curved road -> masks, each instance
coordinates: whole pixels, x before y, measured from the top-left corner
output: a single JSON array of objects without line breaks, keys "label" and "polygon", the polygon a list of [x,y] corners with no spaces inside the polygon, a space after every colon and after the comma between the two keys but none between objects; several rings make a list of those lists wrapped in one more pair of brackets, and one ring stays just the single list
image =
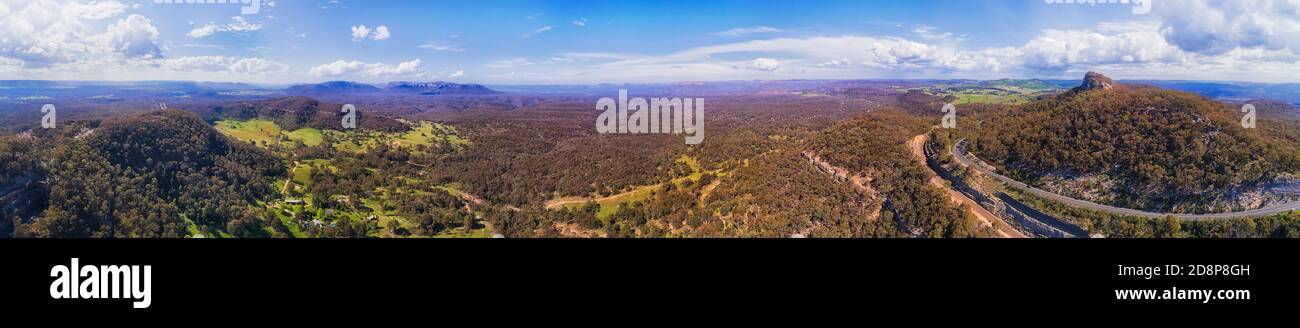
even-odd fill
[{"label": "curved road", "polygon": [[1072,206],[1111,214],[1151,218],[1161,218],[1171,216],[1177,219],[1192,221],[1215,220],[1262,217],[1300,210],[1300,201],[1293,202],[1249,211],[1230,213],[1210,214],[1183,214],[1159,213],[1109,206],[1072,198],[1043,190],[998,174],[986,168],[972,163],[966,156],[965,145],[965,139],[959,139],[950,150],[955,159],[965,166],[973,168],[981,173],[994,178],[1015,188],[1045,198]]},{"label": "curved road", "polygon": [[[932,186],[946,192],[954,203],[965,205],[972,215],[987,226],[995,229],[996,235],[1002,238],[1027,238],[1028,236],[1002,221],[1001,217],[993,214],[968,196],[950,186],[944,184],[939,174],[927,162],[924,147],[928,142],[928,134],[922,134],[916,136],[907,143],[914,157],[923,168],[932,173],[929,180]],[[1003,223],[995,225],[995,221]]]}]

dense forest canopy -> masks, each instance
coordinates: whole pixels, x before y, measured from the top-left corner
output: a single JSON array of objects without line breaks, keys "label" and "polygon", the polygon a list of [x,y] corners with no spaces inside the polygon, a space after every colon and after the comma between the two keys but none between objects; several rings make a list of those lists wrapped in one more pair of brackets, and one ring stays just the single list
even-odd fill
[{"label": "dense forest canopy", "polygon": [[[222,227],[237,235],[256,236],[261,222],[251,203],[270,198],[275,192],[266,178],[284,174],[283,168],[270,153],[241,142],[232,142],[193,114],[175,110],[165,110],[105,121],[94,131],[81,132],[76,136],[54,136],[50,138],[14,138],[3,142],[0,150],[39,147],[30,152],[9,152],[6,156],[15,160],[6,162],[6,166],[15,166],[14,170],[5,170],[8,180],[19,174],[39,183],[25,185],[25,189],[39,188],[47,191],[31,195],[47,206],[35,217],[27,221],[16,213],[9,221],[17,236],[58,237],[177,237],[189,235],[186,229],[191,222]],[[63,129],[86,129],[74,123]]]},{"label": "dense forest canopy", "polygon": [[[1123,182],[1099,185],[1115,204],[1158,209],[1231,195],[1234,190],[1284,179],[1296,173],[1300,122],[1291,104],[1252,100],[1260,110],[1260,129],[1242,129],[1233,106],[1185,93],[1118,84],[1097,74],[1087,86],[1068,91],[1031,81],[995,81],[930,84],[902,81],[826,82],[820,88],[721,95],[709,99],[707,142],[689,147],[676,135],[605,135],[594,131],[593,96],[496,94],[479,96],[411,95],[310,98],[298,96],[173,104],[178,110],[112,112],[100,117],[83,108],[56,129],[30,129],[0,137],[0,237],[519,237],[991,237],[1025,227],[1009,225],[993,195],[1005,189],[971,188],[982,183],[939,151],[963,136],[973,143],[972,152],[1018,178],[1040,183],[1079,178]],[[1200,223],[1108,217],[1014,194],[1025,202],[1093,234],[1121,236],[1292,236],[1300,224],[1292,217]],[[956,101],[962,122],[957,130],[940,130],[941,106]],[[344,129],[340,124],[342,101],[359,101],[359,129]]]},{"label": "dense forest canopy", "polygon": [[1002,165],[1011,173],[1032,181],[1048,177],[1101,177],[1114,185],[1099,191],[1117,195],[1113,204],[1152,210],[1171,210],[1180,204],[1214,200],[1239,188],[1255,186],[1272,181],[1282,175],[1300,173],[1300,148],[1267,129],[1251,130],[1243,128],[1237,108],[1193,94],[1141,86],[1082,88],[1028,104],[981,112],[977,116],[979,127],[972,141],[976,155]]}]

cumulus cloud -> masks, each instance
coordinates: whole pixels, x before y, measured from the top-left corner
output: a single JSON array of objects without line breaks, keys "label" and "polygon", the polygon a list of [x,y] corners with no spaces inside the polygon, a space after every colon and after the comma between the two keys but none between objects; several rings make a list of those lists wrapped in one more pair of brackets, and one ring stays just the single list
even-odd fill
[{"label": "cumulus cloud", "polygon": [[833,60],[827,61],[817,64],[817,67],[824,68],[834,68],[845,67],[851,65],[852,61],[845,59],[837,59]]},{"label": "cumulus cloud", "polygon": [[448,78],[457,78],[464,77],[465,74],[463,68],[462,70],[458,70],[455,72],[449,75],[448,74]]},{"label": "cumulus cloud", "polygon": [[1127,63],[1180,62],[1187,59],[1186,53],[1170,44],[1155,30],[1155,26],[1150,24],[1134,24],[1127,26],[1103,26],[1101,31],[1083,30],[1047,30],[1017,50],[1025,65],[1031,68],[1062,68],[1079,64],[1097,65]]},{"label": "cumulus cloud", "polygon": [[364,25],[359,25],[353,26],[351,28],[352,41],[360,41],[366,39],[371,33],[372,29]]},{"label": "cumulus cloud", "polygon": [[260,58],[240,58],[228,67],[230,72],[241,74],[257,74],[279,72],[285,72],[288,70],[288,66],[281,63]]},{"label": "cumulus cloud", "polygon": [[22,61],[29,66],[37,67],[74,62],[84,58],[123,58],[159,56],[160,52],[157,42],[158,31],[147,18],[139,15],[131,15],[113,21],[109,20],[125,14],[126,6],[116,1],[88,2],[60,0],[36,0],[32,1],[0,1],[0,56]]},{"label": "cumulus cloud", "polygon": [[221,27],[211,22],[207,24],[199,27],[194,28],[186,34],[188,37],[195,38],[203,38],[214,34],[220,31]]},{"label": "cumulus cloud", "polygon": [[376,27],[374,35],[371,38],[374,40],[386,40],[392,37],[387,26],[383,25],[379,25],[381,26]]},{"label": "cumulus cloud", "polygon": [[157,44],[159,33],[158,29],[151,24],[150,20],[139,15],[131,15],[126,18],[108,26],[107,31],[102,35],[103,45],[116,52],[122,53],[130,57],[161,57],[161,51]]},{"label": "cumulus cloud", "polygon": [[1176,3],[1157,3],[1155,11],[1163,20],[1159,31],[1170,43],[1186,51],[1212,55],[1223,54],[1236,49],[1262,48],[1268,50],[1289,49],[1293,51],[1300,50],[1300,5],[1300,0],[1253,0],[1223,1],[1189,0]]},{"label": "cumulus cloud", "polygon": [[351,35],[353,41],[361,41],[367,39],[367,38],[378,41],[386,40],[392,37],[389,28],[385,25],[380,25],[374,28],[373,29],[364,25],[351,26]]},{"label": "cumulus cloud", "polygon": [[780,63],[778,60],[770,58],[757,58],[752,61],[751,67],[758,70],[770,72],[780,68]]},{"label": "cumulus cloud", "polygon": [[421,67],[421,60],[417,59],[400,63],[397,65],[392,65],[381,63],[368,63],[357,61],[353,61],[339,60],[332,63],[322,65],[312,68],[309,73],[314,76],[323,77],[356,76],[373,78],[396,77],[422,77],[424,73]]},{"label": "cumulus cloud", "polygon": [[74,11],[77,16],[83,19],[92,20],[98,20],[113,17],[123,13],[126,7],[121,3],[114,1],[101,1],[103,2],[79,3],[68,4],[69,10]]},{"label": "cumulus cloud", "polygon": [[210,22],[204,25],[191,29],[186,35],[192,38],[203,38],[221,32],[228,32],[241,33],[255,31],[262,29],[263,25],[251,22],[240,16],[233,16],[229,24],[219,25],[214,22]]}]

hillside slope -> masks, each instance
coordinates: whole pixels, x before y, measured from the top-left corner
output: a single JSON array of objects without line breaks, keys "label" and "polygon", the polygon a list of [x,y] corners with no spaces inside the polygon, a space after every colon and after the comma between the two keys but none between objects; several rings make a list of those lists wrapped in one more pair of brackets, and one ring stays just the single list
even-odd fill
[{"label": "hillside slope", "polygon": [[43,181],[42,192],[23,195],[27,203],[48,205],[32,218],[21,217],[11,220],[15,226],[13,236],[69,238],[107,237],[187,237],[191,225],[200,230],[214,229],[238,236],[266,236],[264,213],[258,212],[250,205],[274,195],[275,191],[266,178],[284,175],[284,170],[278,159],[260,149],[225,137],[193,114],[175,110],[164,110],[105,121],[97,128],[75,138],[66,137],[0,141],[0,149],[31,147],[46,148],[39,152],[24,152],[17,159],[30,164],[20,168],[32,180]]},{"label": "hillside slope", "polygon": [[1183,213],[1259,207],[1270,199],[1261,191],[1265,184],[1300,171],[1299,148],[1265,129],[1242,128],[1240,116],[1233,107],[1192,94],[1143,86],[1119,85],[1099,74],[1091,73],[1080,87],[1060,95],[1021,106],[981,113],[978,120],[983,121],[973,139],[974,153],[1001,166],[1011,176],[1069,194],[1111,205],[1147,210]]}]

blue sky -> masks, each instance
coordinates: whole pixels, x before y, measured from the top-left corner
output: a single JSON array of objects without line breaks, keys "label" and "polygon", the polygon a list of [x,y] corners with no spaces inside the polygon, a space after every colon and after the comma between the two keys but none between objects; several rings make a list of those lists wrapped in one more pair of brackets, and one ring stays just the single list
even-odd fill
[{"label": "blue sky", "polygon": [[1158,0],[1150,13],[1135,14],[1134,4],[1085,5],[1048,3],[1042,0],[964,1],[531,1],[393,1],[263,0],[258,13],[242,14],[237,4],[157,4],[152,0],[0,0],[0,79],[127,80],[188,80],[284,83],[348,80],[376,83],[413,80],[439,80],[500,84],[610,83],[713,80],[851,78],[1076,78],[1089,69],[1128,79],[1172,79],[1299,82],[1300,0],[1268,1]]}]

